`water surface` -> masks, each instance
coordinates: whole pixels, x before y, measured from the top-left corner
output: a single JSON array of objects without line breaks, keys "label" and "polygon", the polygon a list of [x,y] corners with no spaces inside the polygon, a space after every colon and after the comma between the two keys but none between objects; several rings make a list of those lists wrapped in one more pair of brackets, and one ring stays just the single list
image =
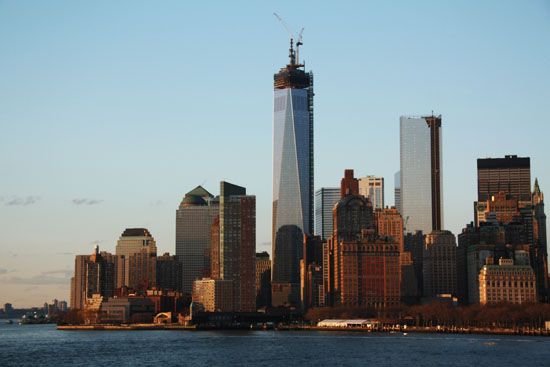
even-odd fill
[{"label": "water surface", "polygon": [[399,334],[368,334],[324,332],[277,332],[273,331],[229,332],[144,331],[57,331],[54,325],[6,325],[0,320],[0,366],[135,366],[139,365],[176,366],[398,366],[472,366],[479,365],[485,367],[500,366],[550,366],[550,338],[533,337],[424,334],[405,335]]}]

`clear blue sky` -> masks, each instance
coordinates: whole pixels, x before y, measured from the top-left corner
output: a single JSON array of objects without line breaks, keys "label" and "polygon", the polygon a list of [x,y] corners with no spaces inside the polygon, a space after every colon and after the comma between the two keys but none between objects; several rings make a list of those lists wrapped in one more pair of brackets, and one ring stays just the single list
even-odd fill
[{"label": "clear blue sky", "polygon": [[272,14],[276,10],[296,31],[305,26],[302,55],[315,75],[315,187],[337,186],[345,168],[355,168],[357,175],[374,174],[386,177],[388,204],[393,203],[393,175],[399,168],[399,115],[441,113],[444,119],[444,204],[446,227],[456,233],[472,219],[476,188],[475,158],[513,154],[532,157],[533,175],[540,178],[542,188],[550,190],[549,144],[550,68],[550,2],[546,0],[440,1],[159,1],[0,1],[0,227],[0,303],[11,301],[17,307],[38,304],[53,298],[67,299],[75,254],[88,254],[97,240],[103,250],[113,251],[117,238],[126,227],[141,226],[149,228],[157,240],[160,251],[174,252],[175,211],[183,194],[200,183],[216,194],[221,179],[245,186],[257,197],[257,250],[269,249],[271,219],[272,75],[287,62],[288,36]]}]

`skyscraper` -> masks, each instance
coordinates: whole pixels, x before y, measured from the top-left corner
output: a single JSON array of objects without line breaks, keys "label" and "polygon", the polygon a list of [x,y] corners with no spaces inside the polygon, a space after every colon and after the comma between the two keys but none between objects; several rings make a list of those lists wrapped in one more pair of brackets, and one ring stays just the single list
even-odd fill
[{"label": "skyscraper", "polygon": [[314,234],[323,238],[326,239],[332,235],[333,229],[332,211],[334,206],[340,199],[340,188],[321,188],[315,192],[315,219]]},{"label": "skyscraper", "polygon": [[246,195],[246,188],[221,181],[220,198],[219,225],[220,230],[219,245],[219,256],[220,274],[222,279],[233,281],[234,310],[240,312],[251,312],[256,311],[256,274],[255,270],[256,262],[256,196]]},{"label": "skyscraper", "polygon": [[401,192],[401,209],[405,224],[406,231],[410,233],[417,231],[429,233],[435,230],[441,230],[443,226],[442,201],[442,179],[441,158],[442,146],[441,129],[442,121],[441,116],[431,116],[421,117],[400,117],[400,158],[401,172],[400,176]]},{"label": "skyscraper", "polygon": [[156,256],[157,252],[156,243],[154,239],[148,230],[144,228],[129,228],[123,232],[117,243],[116,250],[116,255],[124,257],[125,278],[124,284],[130,288],[145,290],[156,285]]},{"label": "skyscraper", "polygon": [[359,194],[369,198],[373,205],[373,209],[382,209],[385,207],[384,184],[384,177],[367,176],[359,179]]},{"label": "skyscraper", "polygon": [[75,268],[73,277],[71,280],[71,309],[82,309],[85,304],[87,299],[91,298],[95,293],[104,297],[112,297],[114,294],[116,280],[115,269],[115,263],[112,261],[114,257],[110,254],[104,252],[100,253],[97,245],[92,255],[77,255],[75,259]]},{"label": "skyscraper", "polygon": [[530,158],[523,158],[516,155],[508,155],[503,158],[494,158],[478,159],[477,163],[478,175],[478,201],[488,201],[495,195],[501,192],[508,194],[520,201],[531,201],[531,179]]},{"label": "skyscraper", "polygon": [[196,188],[187,193],[180,204],[176,214],[176,255],[178,260],[182,262],[182,270],[183,274],[182,285],[182,290],[184,293],[191,294],[193,287],[193,281],[201,278],[210,272],[210,269],[204,269],[210,267],[211,239],[211,227],[214,220],[218,215],[219,207],[219,199],[214,197],[201,186],[197,186]]},{"label": "skyscraper", "polygon": [[[290,62],[274,76],[274,121],[273,160],[273,226],[272,230],[273,282],[273,302],[276,307],[278,300],[287,299],[288,303],[299,305],[299,265],[303,234],[313,233],[313,81],[313,74],[304,72],[304,65],[299,62],[291,39],[289,54]],[[287,294],[290,289],[294,295]],[[274,295],[282,292],[286,294]]]}]

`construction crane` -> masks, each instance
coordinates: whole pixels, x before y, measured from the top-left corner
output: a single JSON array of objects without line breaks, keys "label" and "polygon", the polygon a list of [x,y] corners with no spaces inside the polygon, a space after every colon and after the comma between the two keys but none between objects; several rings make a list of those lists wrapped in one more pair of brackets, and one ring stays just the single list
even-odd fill
[{"label": "construction crane", "polygon": [[290,37],[290,52],[291,64],[295,64],[299,65],[299,49],[301,45],[303,45],[302,39],[302,35],[304,30],[304,28],[302,28],[297,39],[296,48],[296,57],[294,53],[294,48],[293,46],[295,37],[293,33],[288,25],[278,14],[274,12],[273,14],[279,21],[285,29],[289,35]]},{"label": "construction crane", "polygon": [[302,39],[304,28],[302,28],[298,36],[296,44],[296,60],[299,65],[300,63],[299,52],[300,48],[303,44]]}]

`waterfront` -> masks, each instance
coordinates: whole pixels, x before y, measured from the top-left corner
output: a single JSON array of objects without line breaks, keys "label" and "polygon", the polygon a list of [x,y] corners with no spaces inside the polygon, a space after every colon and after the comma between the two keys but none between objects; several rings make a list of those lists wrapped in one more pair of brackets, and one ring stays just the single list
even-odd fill
[{"label": "waterfront", "polygon": [[55,325],[32,325],[26,326],[1,324],[0,329],[0,360],[2,366],[26,366],[39,364],[43,366],[147,365],[180,366],[222,366],[290,366],[294,365],[307,366],[319,365],[342,366],[363,366],[367,365],[388,366],[408,365],[429,366],[469,366],[473,365],[494,366],[548,366],[550,362],[550,339],[537,337],[424,334],[362,334],[343,332],[279,332],[273,331],[229,332],[119,331],[114,332],[102,331],[72,332],[55,330]]}]

